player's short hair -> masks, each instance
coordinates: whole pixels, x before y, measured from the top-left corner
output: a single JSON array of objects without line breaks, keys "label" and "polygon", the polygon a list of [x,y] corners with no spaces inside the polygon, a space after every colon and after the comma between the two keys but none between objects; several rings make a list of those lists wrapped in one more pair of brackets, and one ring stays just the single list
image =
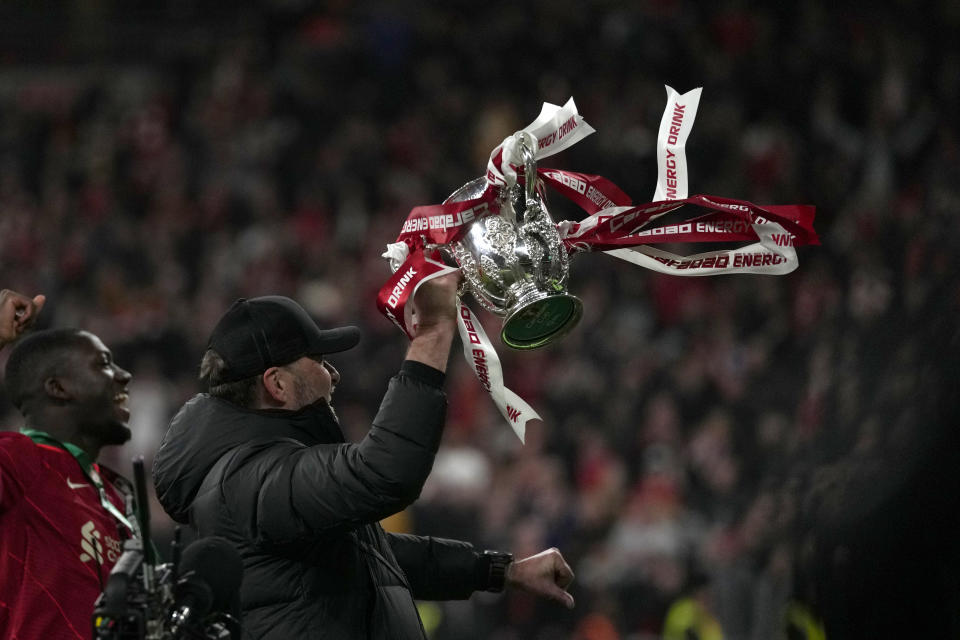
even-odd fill
[{"label": "player's short hair", "polygon": [[44,385],[45,380],[62,370],[71,350],[83,345],[82,330],[73,328],[58,328],[35,332],[20,339],[13,348],[6,364],[4,385],[11,403],[22,413],[26,414],[31,402],[45,398]]},{"label": "player's short hair", "polygon": [[207,384],[209,394],[228,401],[243,408],[255,408],[257,403],[257,385],[260,375],[256,375],[232,382],[222,382],[227,366],[221,355],[211,348],[204,353],[200,366],[200,380]]}]

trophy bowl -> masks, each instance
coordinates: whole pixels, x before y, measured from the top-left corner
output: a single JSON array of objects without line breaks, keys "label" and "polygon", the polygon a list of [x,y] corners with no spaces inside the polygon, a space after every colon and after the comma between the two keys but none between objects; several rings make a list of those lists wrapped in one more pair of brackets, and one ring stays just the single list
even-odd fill
[{"label": "trophy bowl", "polygon": [[[475,220],[461,239],[438,247],[459,266],[464,279],[460,295],[468,291],[485,309],[504,318],[501,333],[502,342],[513,349],[528,350],[544,346],[568,333],[582,317],[583,307],[581,300],[567,292],[569,259],[554,222],[547,211],[542,186],[537,184],[533,154],[525,148],[526,189],[520,185],[500,188],[499,198],[500,213]],[[481,177],[470,181],[449,196],[444,203],[464,201],[479,197],[487,187],[486,179]]]}]

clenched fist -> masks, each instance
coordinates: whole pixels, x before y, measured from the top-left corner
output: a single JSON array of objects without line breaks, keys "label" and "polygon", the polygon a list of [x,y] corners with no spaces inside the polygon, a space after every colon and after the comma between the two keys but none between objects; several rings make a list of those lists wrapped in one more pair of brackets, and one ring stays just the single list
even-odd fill
[{"label": "clenched fist", "polygon": [[15,340],[34,323],[46,300],[45,296],[41,294],[31,298],[8,289],[1,289],[0,294],[0,347]]}]

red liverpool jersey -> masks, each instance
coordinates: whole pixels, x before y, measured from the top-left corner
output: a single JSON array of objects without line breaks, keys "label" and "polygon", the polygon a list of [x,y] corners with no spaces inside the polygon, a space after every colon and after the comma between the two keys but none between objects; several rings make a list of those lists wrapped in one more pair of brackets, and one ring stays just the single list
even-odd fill
[{"label": "red liverpool jersey", "polygon": [[[0,432],[0,640],[29,640],[86,639],[92,636],[91,620],[94,604],[122,550],[123,541],[131,535],[103,506],[98,492],[76,458],[64,449],[46,444],[39,444],[19,433]],[[111,473],[94,465],[104,482],[107,498],[124,514],[124,499],[110,480]]]}]

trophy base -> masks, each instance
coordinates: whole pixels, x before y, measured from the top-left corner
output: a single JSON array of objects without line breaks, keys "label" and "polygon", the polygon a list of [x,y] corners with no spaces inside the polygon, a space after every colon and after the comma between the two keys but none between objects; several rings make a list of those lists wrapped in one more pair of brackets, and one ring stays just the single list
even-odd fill
[{"label": "trophy base", "polygon": [[580,320],[583,310],[582,302],[575,296],[564,293],[555,293],[533,300],[514,309],[505,319],[501,333],[501,340],[509,347],[519,350],[529,350],[544,346],[568,333]]}]

